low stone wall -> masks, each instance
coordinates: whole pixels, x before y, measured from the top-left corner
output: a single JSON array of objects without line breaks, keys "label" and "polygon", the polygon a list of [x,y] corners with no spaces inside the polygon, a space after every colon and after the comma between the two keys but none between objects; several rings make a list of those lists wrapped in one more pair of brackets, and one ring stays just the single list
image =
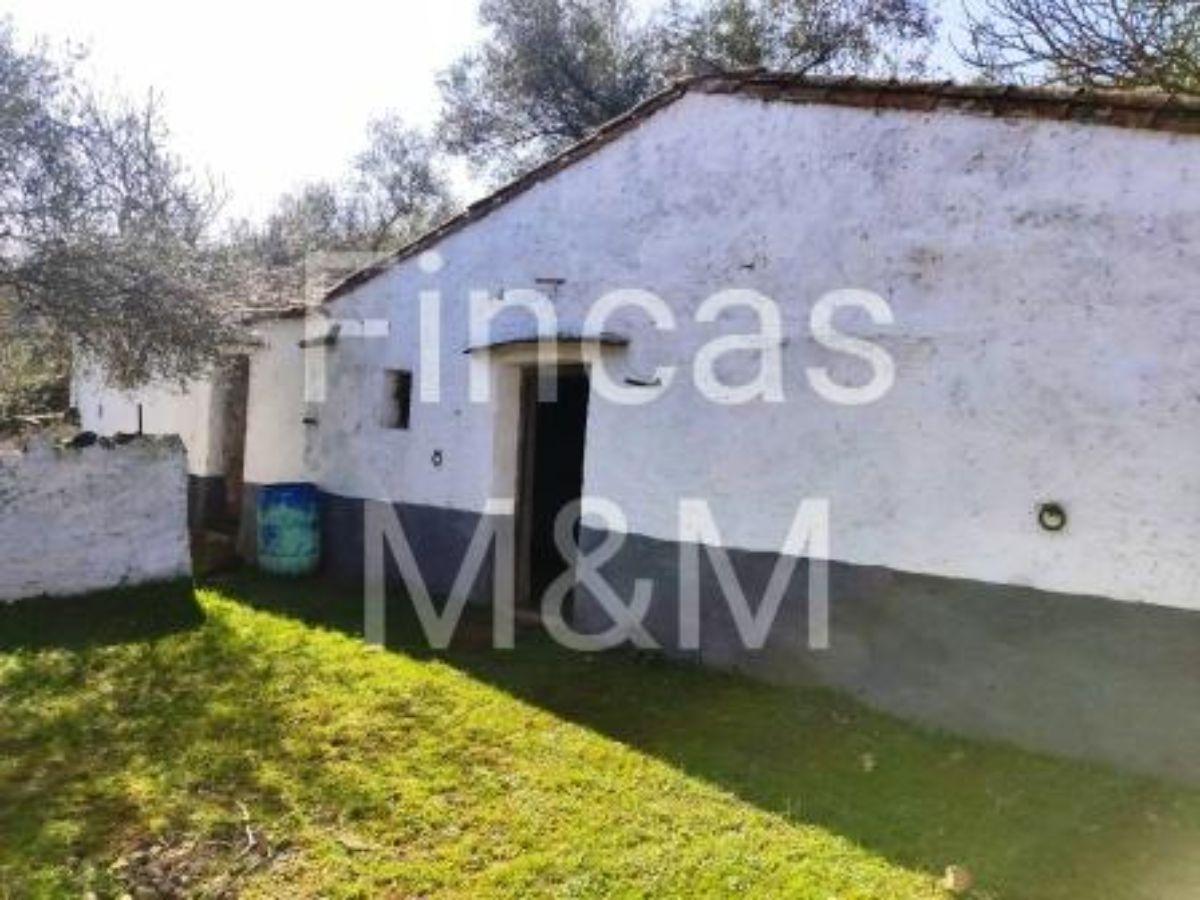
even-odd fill
[{"label": "low stone wall", "polygon": [[62,595],[191,576],[187,523],[187,472],[185,450],[179,437],[138,437],[123,444],[104,440],[86,448],[60,448],[36,440],[23,450],[0,454],[0,602],[45,595]]}]

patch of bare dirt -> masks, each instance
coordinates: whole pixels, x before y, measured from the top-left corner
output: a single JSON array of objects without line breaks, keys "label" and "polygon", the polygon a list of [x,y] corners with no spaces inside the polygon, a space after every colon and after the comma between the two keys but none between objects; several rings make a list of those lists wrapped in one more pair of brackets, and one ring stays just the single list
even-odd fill
[{"label": "patch of bare dirt", "polygon": [[230,900],[237,897],[249,877],[277,863],[289,853],[286,842],[273,842],[261,829],[254,827],[245,816],[240,826],[230,826],[225,833],[218,833],[205,838],[184,837],[148,840],[134,846],[113,863],[110,871],[132,900],[182,900],[186,898],[206,898],[210,900]]}]

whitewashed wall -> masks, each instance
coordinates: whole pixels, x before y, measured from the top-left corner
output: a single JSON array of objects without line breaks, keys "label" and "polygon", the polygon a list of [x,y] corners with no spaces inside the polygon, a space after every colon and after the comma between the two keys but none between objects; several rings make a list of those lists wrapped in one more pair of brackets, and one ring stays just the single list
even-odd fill
[{"label": "whitewashed wall", "polygon": [[247,482],[262,484],[305,480],[307,475],[305,456],[306,427],[303,422],[306,412],[304,388],[305,351],[298,344],[305,334],[302,320],[291,319],[261,323],[258,329],[262,344],[251,357],[244,477]]},{"label": "whitewashed wall", "polygon": [[142,433],[153,435],[179,435],[187,449],[188,466],[191,474],[203,476],[224,474],[220,440],[212,433],[213,383],[206,379],[194,379],[184,386],[153,384],[134,390],[121,390],[110,386],[97,368],[84,362],[77,365],[72,376],[72,405],[79,411],[81,428],[103,436],[138,432],[138,405],[142,406]]},{"label": "whitewashed wall", "polygon": [[[342,342],[330,356],[329,396],[314,452],[321,485],[338,493],[480,510],[488,496],[512,495],[511,471],[496,464],[516,436],[510,400],[482,406],[467,401],[466,310],[468,291],[533,288],[537,278],[565,278],[556,301],[562,319],[577,328],[583,305],[613,287],[644,287],[670,301],[681,323],[674,335],[656,333],[637,315],[611,326],[632,336],[625,363],[635,375],[662,363],[684,367],[673,388],[648,407],[617,407],[592,398],[585,491],[618,501],[635,532],[674,539],[679,498],[707,497],[729,546],[776,550],[802,497],[831,499],[833,557],[851,562],[1200,609],[1200,471],[1194,460],[1200,441],[1200,303],[1200,138],[1066,123],[767,103],[735,97],[688,96],[589,158],[437,245],[446,267],[432,276],[411,259],[333,304],[340,317],[391,319],[389,338]],[[692,314],[705,296],[728,287],[754,288],[783,304],[789,340],[783,350],[786,403],[720,407],[700,399],[686,374],[696,347],[717,334],[746,330],[748,318],[696,325]],[[827,364],[838,381],[862,383],[865,367],[806,338],[811,305],[828,290],[850,287],[871,290],[889,300],[897,324],[880,330],[852,317],[840,325],[877,338],[897,362],[896,386],[882,401],[858,409],[831,405],[807,387],[804,367]],[[418,368],[418,290],[443,292],[441,403],[414,405],[411,431],[384,431],[377,421],[384,366]],[[1065,504],[1071,523],[1060,535],[1038,530],[1034,511],[1046,499]],[[746,375],[743,361],[730,356],[721,373],[732,382]]]},{"label": "whitewashed wall", "polygon": [[[137,407],[141,404],[143,433],[153,435],[179,434],[187,449],[189,473],[200,476],[226,475],[220,388],[212,378],[196,379],[183,386],[155,384],[129,391],[111,387],[97,368],[83,364],[77,366],[72,378],[72,404],[79,410],[82,429],[104,436],[138,432]],[[304,326],[302,320],[267,320],[254,326],[260,345],[251,352],[244,476],[247,482],[260,483],[301,480],[305,473],[304,353],[299,346]]]},{"label": "whitewashed wall", "polygon": [[121,446],[60,449],[37,443],[26,452],[0,455],[0,602],[45,595],[64,595],[190,576],[190,555],[188,546],[186,461],[182,444],[177,438],[142,438]]}]

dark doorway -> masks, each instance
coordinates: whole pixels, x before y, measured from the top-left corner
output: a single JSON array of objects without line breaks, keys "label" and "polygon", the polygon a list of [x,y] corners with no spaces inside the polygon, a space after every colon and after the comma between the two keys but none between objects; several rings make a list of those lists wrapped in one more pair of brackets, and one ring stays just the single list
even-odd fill
[{"label": "dark doorway", "polygon": [[[521,390],[521,463],[517,517],[517,606],[538,610],[543,593],[552,581],[573,563],[563,559],[554,541],[554,523],[561,509],[581,497],[589,388],[586,369],[579,365],[540,372],[532,368],[523,372]],[[551,384],[556,389],[552,394],[548,389]]]}]

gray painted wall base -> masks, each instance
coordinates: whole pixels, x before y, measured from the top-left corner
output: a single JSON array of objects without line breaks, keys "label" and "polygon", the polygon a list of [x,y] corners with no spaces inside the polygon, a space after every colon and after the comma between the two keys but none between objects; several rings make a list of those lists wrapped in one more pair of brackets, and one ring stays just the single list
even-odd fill
[{"label": "gray painted wall base", "polygon": [[[1200,783],[1200,613],[840,563],[830,563],[830,649],[810,650],[807,645],[807,564],[798,564],[764,648],[745,650],[705,553],[701,553],[701,638],[699,651],[680,651],[678,638],[679,544],[630,534],[618,554],[599,570],[623,599],[631,596],[635,578],[653,579],[656,588],[646,626],[667,653],[781,684],[823,684],[849,692],[870,705],[923,723],[974,736],[1007,740],[1033,749],[1114,764],[1132,770]],[[432,593],[447,594],[479,520],[479,514],[428,506],[393,504]],[[374,502],[322,493],[323,573],[356,586],[362,582],[364,502]],[[733,550],[728,553],[750,602],[756,606],[778,557],[774,554]],[[584,590],[574,600],[573,618],[580,631],[602,631],[610,625],[608,618]],[[471,592],[473,603],[490,600],[491,574],[490,562]],[[255,486],[247,485],[243,528],[253,535]],[[585,528],[583,546],[595,546],[601,535]],[[389,582],[400,584],[394,565],[389,564]]]},{"label": "gray painted wall base", "polygon": [[[468,546],[480,522],[480,514],[457,510],[412,504],[394,503],[392,505],[430,592],[436,596],[448,595]],[[357,587],[363,584],[365,507],[370,501],[321,491],[322,575],[338,582]],[[239,538],[239,554],[249,563],[255,562],[257,538],[257,498],[263,485],[246,484],[243,493],[243,508]],[[469,594],[470,602],[481,604],[491,602],[493,564],[490,552]],[[403,585],[390,553],[386,558],[388,586],[397,588]]]},{"label": "gray painted wall base", "polygon": [[[701,638],[699,651],[686,654],[709,666],[738,670],[777,684],[819,683],[847,691],[872,706],[931,725],[971,735],[1008,740],[1033,749],[1106,762],[1137,771],[1200,783],[1200,613],[840,563],[830,563],[830,648],[811,651],[807,645],[807,565],[798,565],[768,639],[762,650],[745,650],[705,554],[701,554]],[[678,649],[679,544],[630,534],[619,554],[600,570],[623,598],[631,596],[634,578],[654,578],[655,598],[648,621],[652,635],[669,650]],[[778,556],[732,549],[729,555],[752,605],[757,605]],[[583,594],[576,599],[576,620],[582,628],[599,632],[611,623],[593,601]]]}]

